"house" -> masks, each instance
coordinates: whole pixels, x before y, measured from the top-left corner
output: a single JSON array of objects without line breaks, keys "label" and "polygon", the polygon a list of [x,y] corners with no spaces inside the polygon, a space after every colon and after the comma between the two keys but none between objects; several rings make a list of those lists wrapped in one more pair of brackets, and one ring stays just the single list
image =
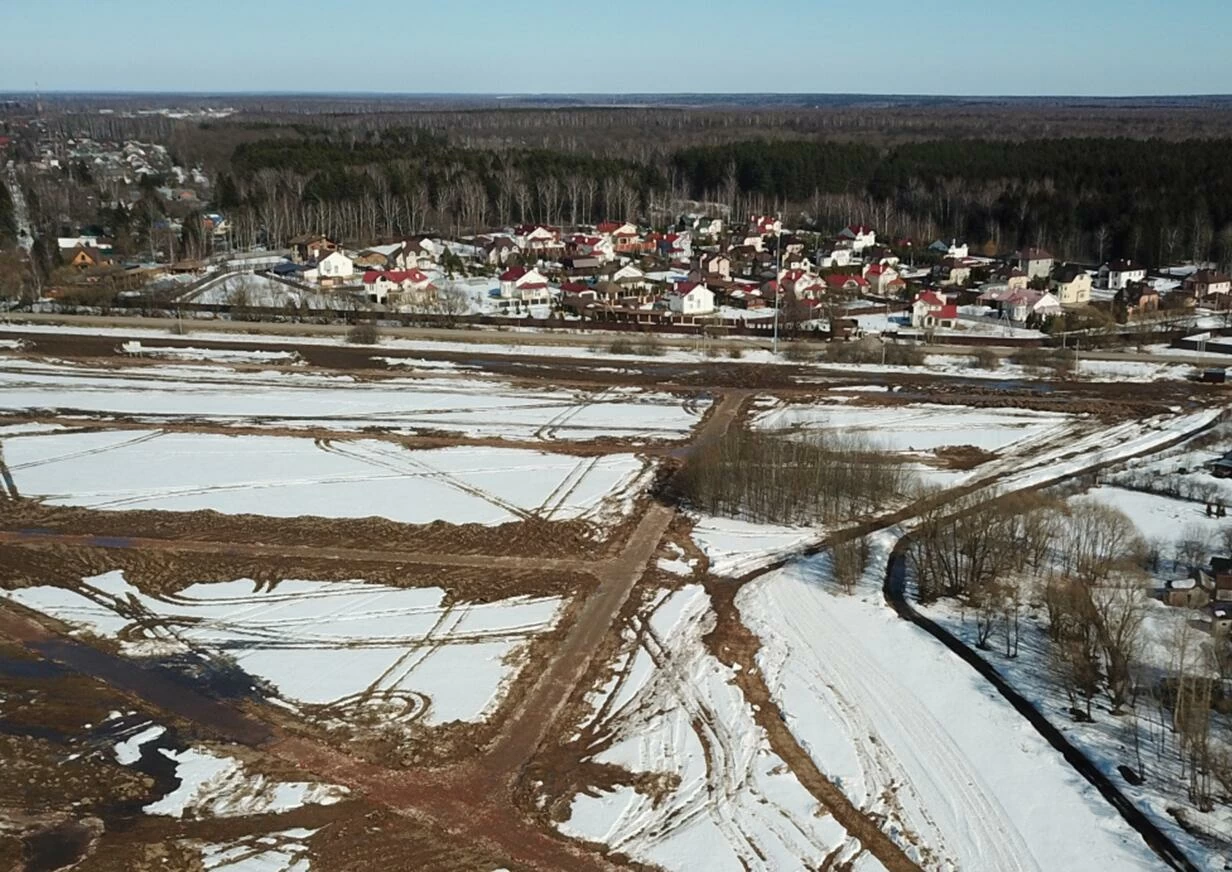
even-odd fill
[{"label": "house", "polygon": [[354,276],[354,261],[341,251],[333,250],[317,261],[315,271],[319,280],[343,280]]},{"label": "house", "polygon": [[876,244],[876,234],[873,229],[865,225],[849,225],[839,232],[838,237],[840,241],[846,241],[850,243],[852,251],[857,254]]},{"label": "house", "polygon": [[616,254],[638,254],[646,250],[646,245],[643,241],[636,225],[626,222],[607,221],[599,224],[596,228],[596,234],[610,242],[611,250]]},{"label": "house", "polygon": [[428,276],[417,268],[408,270],[370,271],[364,273],[363,278],[367,296],[370,301],[379,304],[389,303],[394,304],[423,303],[435,299],[437,290]]},{"label": "house", "polygon": [[521,249],[509,236],[497,236],[482,244],[481,249],[483,258],[490,266],[501,267],[506,266],[511,259],[520,255]]},{"label": "house", "polygon": [[1010,320],[1016,322],[1024,322],[1033,316],[1044,320],[1060,314],[1062,310],[1059,300],[1051,293],[1026,289],[1022,290],[1010,290],[1001,286],[996,288],[986,288],[978,298],[980,303],[992,306]]},{"label": "house", "polygon": [[[383,269],[389,265],[389,256],[390,252],[383,251],[377,248],[370,248],[360,252],[353,260],[355,268],[367,270],[372,269]],[[395,246],[396,249],[401,246]]]},{"label": "house", "polygon": [[523,251],[532,255],[536,258],[552,258],[557,257],[564,252],[564,246],[560,239],[560,229],[547,225],[537,224],[535,225],[523,225],[515,229],[514,240]]},{"label": "house", "polygon": [[782,232],[782,222],[778,217],[751,215],[749,222],[750,234],[755,234],[762,237],[769,236],[776,236]]},{"label": "house", "polygon": [[642,270],[631,264],[627,264],[619,269],[611,276],[611,280],[627,289],[644,289],[649,287],[651,283],[646,277]]},{"label": "house", "polygon": [[691,216],[687,222],[698,236],[709,237],[718,237],[723,231],[724,224],[722,219],[703,216]]},{"label": "house", "polygon": [[327,237],[317,234],[306,234],[291,239],[289,243],[294,261],[302,263],[313,263],[318,261],[327,254],[337,250],[338,245]]},{"label": "house", "polygon": [[853,260],[854,250],[850,242],[841,242],[836,245],[819,248],[816,254],[816,262],[819,268],[844,268],[850,266]]},{"label": "house", "polygon": [[1024,291],[1028,289],[1030,283],[1030,279],[1026,272],[1015,266],[1004,266],[993,273],[993,281],[985,288],[992,291],[994,285],[1003,287],[1009,291]]},{"label": "house", "polygon": [[868,283],[870,293],[879,296],[895,296],[907,287],[906,283],[892,266],[887,266],[877,263],[866,265],[863,270],[863,277]]},{"label": "house", "polygon": [[546,278],[536,269],[528,269],[521,267],[513,267],[500,275],[499,296],[505,300],[514,302],[513,308],[518,309],[533,305],[548,305],[551,301],[551,292]]},{"label": "house", "polygon": [[431,269],[437,264],[444,249],[445,248],[424,235],[405,238],[399,248],[391,254],[391,265],[399,269]]},{"label": "house", "polygon": [[1160,304],[1160,294],[1154,285],[1145,281],[1132,281],[1117,292],[1113,300],[1117,305],[1123,307],[1128,317],[1135,317],[1147,312],[1158,311]]},{"label": "house", "polygon": [[1165,583],[1164,594],[1164,600],[1169,606],[1188,608],[1204,608],[1210,601],[1210,593],[1197,579],[1190,577],[1170,580]]},{"label": "house", "polygon": [[66,258],[69,265],[74,268],[82,271],[111,264],[112,260],[95,247],[78,243],[69,253]]},{"label": "house", "polygon": [[948,302],[945,293],[934,291],[925,291],[917,296],[912,304],[911,315],[911,326],[918,329],[929,329],[937,327],[956,327],[958,318],[957,306]]},{"label": "house", "polygon": [[928,246],[929,251],[940,254],[945,258],[966,259],[969,255],[969,247],[967,243],[960,243],[956,240],[951,240],[948,244],[942,240],[937,240]]},{"label": "house", "polygon": [[1210,604],[1211,628],[1211,632],[1215,634],[1226,635],[1232,630],[1232,607],[1226,604],[1216,603]]},{"label": "house", "polygon": [[934,271],[934,275],[941,286],[965,286],[970,280],[971,271],[964,261],[955,258],[947,257],[938,266]]},{"label": "house", "polygon": [[1091,298],[1092,282],[1091,275],[1079,265],[1063,264],[1052,277],[1050,284],[1052,291],[1063,306],[1076,306],[1088,304]]},{"label": "house", "polygon": [[836,294],[855,295],[867,292],[870,283],[861,276],[844,274],[826,276],[824,280],[828,291]]},{"label": "house", "polygon": [[1124,289],[1131,282],[1142,282],[1146,277],[1147,269],[1128,260],[1118,260],[1110,263],[1105,263],[1100,267],[1098,275],[1098,284],[1100,288],[1117,291]]},{"label": "house", "polygon": [[1226,453],[1218,459],[1207,464],[1207,467],[1215,478],[1232,478],[1232,451]]},{"label": "house", "polygon": [[694,316],[710,314],[715,310],[713,292],[703,284],[696,282],[689,281],[680,283],[666,296],[670,312],[687,316]]},{"label": "house", "polygon": [[704,277],[717,277],[724,280],[730,280],[731,276],[732,259],[728,255],[720,253],[704,254],[697,261],[697,272]]},{"label": "house", "polygon": [[1199,300],[1206,298],[1212,295],[1227,295],[1232,293],[1232,279],[1226,275],[1210,269],[1201,269],[1185,279],[1182,285],[1184,290],[1191,293]]},{"label": "house", "polygon": [[1032,247],[1019,251],[1013,259],[1013,265],[1026,274],[1029,280],[1039,277],[1047,278],[1051,275],[1054,263],[1053,255],[1044,249]]}]

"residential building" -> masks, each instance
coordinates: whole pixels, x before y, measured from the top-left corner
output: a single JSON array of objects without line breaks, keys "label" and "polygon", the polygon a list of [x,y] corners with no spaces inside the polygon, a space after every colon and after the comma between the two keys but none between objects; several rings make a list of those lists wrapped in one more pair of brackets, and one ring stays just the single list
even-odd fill
[{"label": "residential building", "polygon": [[962,260],[947,257],[934,271],[934,275],[938,283],[943,286],[964,286],[970,282],[971,268]]},{"label": "residential building", "polygon": [[688,316],[699,316],[713,313],[715,309],[713,292],[701,283],[689,281],[678,284],[667,296],[668,307],[673,313]]},{"label": "residential building", "polygon": [[925,291],[918,295],[913,302],[911,312],[911,326],[918,329],[930,329],[938,327],[955,327],[958,319],[957,306],[948,302],[947,296],[943,292],[935,291]]},{"label": "residential building", "polygon": [[1158,291],[1152,283],[1144,281],[1134,281],[1117,291],[1114,300],[1117,305],[1123,308],[1128,317],[1135,317],[1148,312],[1158,311],[1160,304],[1160,296]]},{"label": "residential building", "polygon": [[1210,269],[1202,269],[1185,279],[1182,286],[1184,290],[1193,294],[1197,299],[1201,300],[1213,295],[1221,295],[1225,296],[1232,293],[1232,278],[1226,275]]},{"label": "residential building", "polygon": [[838,235],[840,241],[846,240],[850,243],[852,251],[857,254],[876,244],[876,234],[873,229],[865,225],[850,225],[842,230]]},{"label": "residential building", "polygon": [[305,234],[294,238],[289,241],[293,259],[297,262],[304,263],[315,263],[328,254],[338,249],[338,245],[327,237],[317,234]]},{"label": "residential building", "polygon": [[1146,277],[1147,271],[1145,267],[1128,260],[1119,260],[1104,264],[1100,268],[1098,276],[1099,287],[1110,290],[1119,291],[1124,289],[1130,282],[1142,282]]},{"label": "residential building", "polygon": [[703,254],[698,260],[697,272],[704,277],[717,277],[724,280],[730,280],[732,263],[731,259],[727,254],[719,253]]},{"label": "residential building", "polygon": [[1092,278],[1088,271],[1077,265],[1063,264],[1056,272],[1050,282],[1051,290],[1063,306],[1073,306],[1084,305],[1090,302],[1092,287]]},{"label": "residential building", "polygon": [[1054,264],[1053,255],[1045,249],[1031,247],[1018,252],[1013,261],[1013,265],[1026,274],[1029,280],[1042,277],[1047,278],[1051,275]]},{"label": "residential building", "polygon": [[863,272],[863,276],[868,283],[870,293],[879,296],[895,296],[906,287],[906,283],[892,266],[886,266],[879,263],[865,265]]},{"label": "residential building", "polygon": [[355,265],[353,260],[340,250],[335,250],[322,257],[316,264],[317,277],[323,280],[342,280],[352,277],[355,271]]}]

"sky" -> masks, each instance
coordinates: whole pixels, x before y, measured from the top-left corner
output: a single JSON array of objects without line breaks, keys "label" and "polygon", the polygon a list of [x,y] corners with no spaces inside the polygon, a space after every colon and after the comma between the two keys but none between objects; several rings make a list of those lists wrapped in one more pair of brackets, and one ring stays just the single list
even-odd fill
[{"label": "sky", "polygon": [[1232,55],[1224,43],[1232,28],[1232,0],[876,0],[867,4],[818,0],[619,0],[594,3],[564,0],[223,0],[201,3],[158,0],[0,0],[0,91],[88,91],[505,93],[817,93],[1130,96],[1232,93]]}]

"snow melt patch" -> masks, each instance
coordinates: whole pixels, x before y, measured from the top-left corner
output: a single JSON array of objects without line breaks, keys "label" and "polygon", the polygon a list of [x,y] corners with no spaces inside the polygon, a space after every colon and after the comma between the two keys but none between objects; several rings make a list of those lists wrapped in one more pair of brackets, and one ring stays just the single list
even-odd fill
[{"label": "snow melt patch", "polygon": [[701,516],[696,521],[692,535],[693,540],[709,560],[710,572],[715,575],[737,577],[792,553],[821,537],[823,531],[814,528],[761,524],[710,516]]},{"label": "snow melt patch", "polygon": [[242,763],[234,758],[196,749],[177,752],[160,748],[160,753],[176,763],[176,775],[181,783],[174,791],[142,809],[148,814],[175,817],[239,817],[289,811],[309,804],[330,805],[343,800],[350,793],[345,787],[319,783],[270,781],[264,775],[247,773]]}]

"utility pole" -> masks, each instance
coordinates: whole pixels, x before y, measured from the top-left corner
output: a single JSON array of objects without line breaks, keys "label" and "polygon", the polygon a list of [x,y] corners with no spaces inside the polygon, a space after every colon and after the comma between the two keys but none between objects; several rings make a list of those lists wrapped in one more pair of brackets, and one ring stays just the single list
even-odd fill
[{"label": "utility pole", "polygon": [[[780,305],[780,282],[782,271],[781,222],[777,232],[776,255],[777,261],[774,284],[774,315],[773,332],[772,353],[777,356],[779,311]],[[776,220],[781,220],[776,214]]]}]

